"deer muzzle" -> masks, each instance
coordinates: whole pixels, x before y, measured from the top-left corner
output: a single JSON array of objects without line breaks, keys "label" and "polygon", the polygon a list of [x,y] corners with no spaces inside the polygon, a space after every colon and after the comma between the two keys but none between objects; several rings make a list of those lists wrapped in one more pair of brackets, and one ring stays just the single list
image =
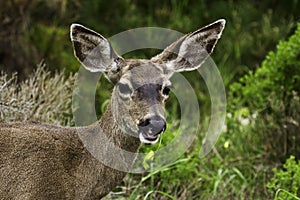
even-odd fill
[{"label": "deer muzzle", "polygon": [[140,121],[138,125],[139,131],[139,136],[142,143],[151,144],[153,144],[157,142],[159,137],[159,134],[163,133],[166,129],[166,123],[165,119],[164,119],[159,116],[154,116],[149,118],[141,120]]}]

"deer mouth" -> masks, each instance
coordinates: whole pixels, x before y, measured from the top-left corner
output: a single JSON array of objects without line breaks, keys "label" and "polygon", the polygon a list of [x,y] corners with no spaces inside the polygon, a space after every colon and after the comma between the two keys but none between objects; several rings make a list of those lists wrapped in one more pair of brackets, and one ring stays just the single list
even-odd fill
[{"label": "deer mouth", "polygon": [[138,125],[139,131],[139,137],[141,142],[144,143],[149,144],[153,144],[157,142],[159,138],[159,135],[165,131],[166,127],[166,123],[164,119],[162,117],[158,116],[152,116],[152,117],[142,120],[141,119]]},{"label": "deer mouth", "polygon": [[153,144],[157,143],[157,142],[159,138],[159,134],[154,135],[149,133],[141,132],[140,131],[139,137],[141,142],[147,144]]},{"label": "deer mouth", "polygon": [[147,131],[144,129],[140,128],[139,131],[139,137],[141,142],[147,144],[153,144],[157,143],[159,139],[159,135],[163,133],[165,131],[166,127],[165,125],[159,132],[153,133],[152,129],[150,129]]}]

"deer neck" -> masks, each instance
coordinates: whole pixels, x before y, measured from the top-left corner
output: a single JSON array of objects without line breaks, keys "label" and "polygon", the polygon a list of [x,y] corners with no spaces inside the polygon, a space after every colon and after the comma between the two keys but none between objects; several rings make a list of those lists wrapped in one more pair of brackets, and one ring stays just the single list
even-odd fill
[{"label": "deer neck", "polygon": [[[77,133],[85,147],[96,159],[101,160],[105,160],[106,164],[108,162],[121,163],[125,164],[129,167],[133,162],[136,156],[135,152],[137,152],[139,148],[141,143],[139,138],[133,136],[127,133],[124,133],[119,127],[117,123],[114,119],[112,112],[111,105],[109,104],[105,112],[99,121],[91,125],[85,127],[77,128]],[[113,158],[108,155],[114,155]]]},{"label": "deer neck", "polygon": [[124,150],[131,152],[137,152],[139,148],[141,143],[138,137],[134,137],[133,134],[126,133],[122,131],[117,123],[114,119],[112,112],[111,103],[110,104],[109,103],[105,112],[101,118],[98,123],[102,130],[103,130],[103,134],[108,138],[117,146]]}]

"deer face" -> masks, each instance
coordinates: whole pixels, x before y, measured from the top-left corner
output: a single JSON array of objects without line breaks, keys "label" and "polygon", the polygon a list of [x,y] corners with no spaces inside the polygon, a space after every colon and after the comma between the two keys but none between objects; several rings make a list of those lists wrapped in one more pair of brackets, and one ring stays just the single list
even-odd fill
[{"label": "deer face", "polygon": [[75,55],[84,67],[91,72],[102,72],[115,86],[113,90],[111,101],[113,115],[116,122],[121,129],[127,133],[139,137],[141,142],[146,143],[154,143],[158,141],[158,136],[166,130],[166,123],[164,115],[164,105],[169,93],[171,86],[170,78],[174,72],[187,71],[195,70],[200,66],[213,50],[214,47],[220,37],[225,24],[225,20],[219,20],[214,23],[200,29],[193,33],[185,35],[165,49],[162,53],[149,60],[131,59],[124,59],[113,50],[108,40],[99,34],[81,25],[75,24],[71,25],[71,39],[73,44]]},{"label": "deer face", "polygon": [[166,130],[166,123],[164,115],[164,103],[168,96],[171,87],[171,83],[166,75],[165,75],[161,66],[148,60],[126,60],[126,65],[121,72],[122,74],[120,80],[117,82],[112,95],[112,108],[115,109],[115,118],[120,126],[128,132],[137,133],[140,140],[144,143],[155,143],[158,139],[158,135]]}]

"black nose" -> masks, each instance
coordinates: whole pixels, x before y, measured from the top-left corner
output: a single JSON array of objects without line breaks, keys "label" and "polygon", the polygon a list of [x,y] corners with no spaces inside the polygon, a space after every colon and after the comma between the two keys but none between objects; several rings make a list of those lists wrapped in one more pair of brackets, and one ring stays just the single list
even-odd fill
[{"label": "black nose", "polygon": [[157,135],[164,132],[166,128],[166,123],[164,119],[158,116],[153,116],[155,117],[148,118],[140,121],[140,123],[138,125],[139,129],[143,132],[150,135]]}]

